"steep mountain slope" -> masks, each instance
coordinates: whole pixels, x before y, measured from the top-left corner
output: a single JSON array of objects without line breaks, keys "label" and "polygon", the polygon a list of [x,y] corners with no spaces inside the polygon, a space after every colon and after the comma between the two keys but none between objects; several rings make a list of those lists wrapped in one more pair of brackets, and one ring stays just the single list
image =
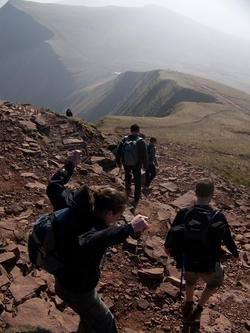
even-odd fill
[{"label": "steep mountain slope", "polygon": [[226,83],[245,91],[250,91],[249,79],[250,67],[248,59],[250,58],[250,48],[249,44],[231,36],[207,27],[174,12],[158,6],[147,6],[140,8],[126,8],[109,6],[101,8],[93,8],[81,6],[68,6],[52,4],[44,4],[27,1],[11,0],[0,9],[0,27],[1,31],[0,40],[1,47],[0,60],[1,64],[0,79],[0,98],[25,102],[29,102],[51,108],[58,112],[64,112],[67,107],[73,107],[83,100],[90,88],[114,78],[114,72],[139,71],[146,71],[156,69],[168,69],[192,73]]},{"label": "steep mountain slope", "polygon": [[120,74],[115,80],[105,83],[89,91],[84,100],[74,107],[74,116],[83,117],[88,121],[95,121],[106,115],[160,117],[169,115],[179,103],[184,102],[207,103],[207,107],[219,112],[218,104],[222,104],[229,105],[235,109],[249,110],[250,95],[243,92],[215,82],[179,72],[156,70],[147,72],[128,72]]},{"label": "steep mountain slope", "polygon": [[177,79],[175,73],[160,71],[151,71],[149,72],[128,72],[119,75],[116,79],[111,82],[106,83],[93,90],[91,94],[87,97],[78,105],[75,108],[74,114],[79,117],[83,117],[88,121],[92,122],[106,115],[143,116],[155,116],[153,117],[165,116],[169,113],[171,108],[182,101],[213,103],[217,102],[217,98],[198,86],[194,88],[191,84],[189,86]]},{"label": "steep mountain slope", "polygon": [[[186,162],[179,158],[179,152],[184,149],[187,154],[203,154],[204,150],[173,143],[162,139],[157,148],[160,167],[149,191],[143,190],[139,205],[133,213],[131,203],[132,197],[128,198],[127,208],[124,214],[127,221],[131,220],[134,213],[141,213],[149,217],[150,228],[144,232],[131,238],[122,244],[110,247],[107,253],[105,264],[97,290],[114,315],[121,333],[206,332],[218,332],[245,333],[249,331],[250,281],[249,277],[250,259],[249,236],[249,191],[225,179],[208,169]],[[0,330],[7,333],[27,332],[66,333],[75,332],[79,319],[54,292],[54,276],[34,268],[29,261],[27,249],[27,236],[38,216],[50,212],[52,208],[45,191],[48,181],[58,168],[63,165],[68,152],[77,147],[83,154],[82,161],[76,169],[68,185],[72,188],[78,188],[85,183],[93,189],[108,186],[124,190],[123,176],[116,166],[114,155],[104,147],[113,148],[119,138],[111,135],[104,136],[92,125],[82,120],[74,119],[31,105],[23,105],[19,103],[4,103],[0,102],[0,164],[3,174],[0,180]],[[230,261],[230,255],[223,246],[225,253],[222,260],[225,270],[225,281],[223,286],[214,294],[206,305],[200,322],[192,325],[183,318],[181,308],[184,297],[179,294],[180,282],[180,272],[175,267],[174,261],[165,254],[163,246],[167,231],[178,209],[194,202],[195,196],[193,190],[197,177],[212,177],[216,186],[216,191],[211,204],[226,214],[234,238],[240,253],[240,262],[235,265]],[[195,290],[195,303],[199,299],[203,286],[200,282]],[[169,145],[176,151],[174,157],[168,154]],[[20,325],[29,326],[29,329],[20,330]],[[30,326],[41,328],[32,330]]]}]

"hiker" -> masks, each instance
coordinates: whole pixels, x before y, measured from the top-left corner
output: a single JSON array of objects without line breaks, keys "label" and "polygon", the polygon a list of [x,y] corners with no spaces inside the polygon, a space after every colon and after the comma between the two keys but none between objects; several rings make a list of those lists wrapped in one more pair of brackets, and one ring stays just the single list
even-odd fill
[{"label": "hiker", "polygon": [[[177,214],[167,235],[165,243],[165,250],[167,255],[171,255],[171,250],[173,254],[172,246],[176,246],[177,250],[184,247],[184,256],[182,253],[182,259],[175,259],[177,262],[176,267],[186,271],[184,274],[186,283],[185,287],[186,299],[182,309],[184,316],[189,318],[191,322],[200,319],[203,307],[215,290],[222,285],[224,277],[224,270],[220,262],[221,250],[221,240],[231,253],[233,262],[237,262],[239,255],[234,241],[231,235],[228,223],[224,214],[218,210],[214,210],[209,204],[214,192],[214,185],[211,179],[203,178],[197,182],[195,191],[197,200],[195,205],[181,209]],[[209,217],[206,223],[205,236],[203,242],[200,234],[194,238],[190,235],[197,226],[194,215],[198,212],[198,216],[203,215],[207,212]],[[206,285],[196,306],[194,306],[193,296],[196,282],[201,277]],[[184,222],[186,227],[183,240],[172,239],[173,243],[171,243],[171,232],[180,230]],[[188,229],[187,224],[191,225],[193,229]],[[208,251],[203,252],[203,247]],[[198,243],[200,247],[196,247]]]},{"label": "hiker", "polygon": [[[94,193],[94,209],[89,211],[89,207],[84,207],[83,201],[86,205],[86,200],[83,200],[84,194],[86,197],[86,186],[83,186],[80,190],[66,189],[64,185],[69,181],[75,167],[80,163],[81,157],[80,151],[75,150],[68,157],[64,167],[57,171],[49,182],[47,189],[47,194],[55,210],[70,207],[75,213],[75,221],[70,220],[69,223],[76,223],[77,227],[76,230],[68,235],[68,239],[62,246],[66,254],[65,266],[55,272],[55,290],[57,295],[71,308],[80,316],[80,322],[76,332],[81,333],[89,331],[99,333],[107,332],[112,333],[117,333],[118,331],[113,315],[108,308],[100,298],[95,288],[100,277],[100,264],[103,257],[103,266],[107,247],[121,243],[128,237],[134,233],[148,228],[148,219],[146,216],[138,215],[133,218],[130,223],[117,225],[116,223],[125,210],[127,205],[127,197],[125,193],[113,188],[109,187],[104,188]],[[90,208],[93,202],[89,202]],[[86,210],[90,212],[87,215]]]},{"label": "hiker", "polygon": [[[130,128],[131,134],[124,137],[120,142],[116,154],[116,162],[119,168],[123,165],[125,173],[125,189],[128,196],[130,195],[131,191],[132,173],[134,178],[134,187],[135,185],[134,194],[134,206],[137,205],[140,198],[141,192],[141,170],[146,171],[148,164],[148,157],[146,144],[144,140],[140,136],[140,129],[137,124],[133,124]],[[129,149],[134,150],[129,152]]]},{"label": "hiker", "polygon": [[66,116],[71,117],[73,117],[73,113],[72,113],[71,109],[68,108],[66,111]]},{"label": "hiker", "polygon": [[146,171],[146,180],[144,186],[147,190],[149,188],[150,184],[155,177],[156,175],[156,166],[158,166],[158,163],[156,155],[156,148],[157,140],[155,137],[151,137],[148,146],[147,144],[148,158],[148,167]]}]

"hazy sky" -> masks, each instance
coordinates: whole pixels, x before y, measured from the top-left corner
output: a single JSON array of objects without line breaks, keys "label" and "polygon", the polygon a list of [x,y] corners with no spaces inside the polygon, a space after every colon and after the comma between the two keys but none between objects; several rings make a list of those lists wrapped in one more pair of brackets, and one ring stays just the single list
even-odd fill
[{"label": "hazy sky", "polygon": [[[180,13],[196,20],[202,23],[219,29],[234,35],[250,40],[250,0],[81,0],[72,0],[72,3],[77,3],[89,6],[101,5],[104,6],[108,5],[125,6],[142,6],[148,4],[157,4],[176,11]],[[60,2],[61,1],[49,0],[38,0],[35,2],[52,3]],[[0,5],[6,2],[6,0],[0,0]],[[29,2],[33,0],[25,0]],[[70,3],[70,0],[67,2]]]}]

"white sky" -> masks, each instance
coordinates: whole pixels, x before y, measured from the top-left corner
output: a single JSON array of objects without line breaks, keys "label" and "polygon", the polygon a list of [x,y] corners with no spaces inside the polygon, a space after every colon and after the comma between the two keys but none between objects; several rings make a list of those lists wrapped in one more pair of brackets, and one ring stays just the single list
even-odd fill
[{"label": "white sky", "polygon": [[[137,7],[149,4],[157,4],[178,12],[202,23],[229,33],[248,40],[250,41],[250,0],[81,0],[83,1],[78,0],[77,3],[89,6],[94,6],[98,4],[104,6],[109,5]],[[38,0],[34,2],[49,3],[55,3],[61,1],[49,0]],[[8,1],[0,0],[0,4]],[[29,2],[33,0],[25,0]]]}]

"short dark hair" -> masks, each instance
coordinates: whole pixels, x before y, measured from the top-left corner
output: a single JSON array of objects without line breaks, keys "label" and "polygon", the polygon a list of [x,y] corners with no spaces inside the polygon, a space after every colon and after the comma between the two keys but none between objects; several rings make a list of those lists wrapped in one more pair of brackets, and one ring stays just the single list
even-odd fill
[{"label": "short dark hair", "polygon": [[133,132],[139,132],[140,130],[139,126],[137,124],[133,124],[132,126],[131,124],[130,131]]},{"label": "short dark hair", "polygon": [[206,198],[213,194],[214,190],[214,184],[212,180],[208,178],[201,178],[201,179],[197,181],[196,186],[196,195],[203,198],[205,197]]},{"label": "short dark hair", "polygon": [[155,137],[151,137],[150,140],[151,143],[157,143],[157,139]]}]

